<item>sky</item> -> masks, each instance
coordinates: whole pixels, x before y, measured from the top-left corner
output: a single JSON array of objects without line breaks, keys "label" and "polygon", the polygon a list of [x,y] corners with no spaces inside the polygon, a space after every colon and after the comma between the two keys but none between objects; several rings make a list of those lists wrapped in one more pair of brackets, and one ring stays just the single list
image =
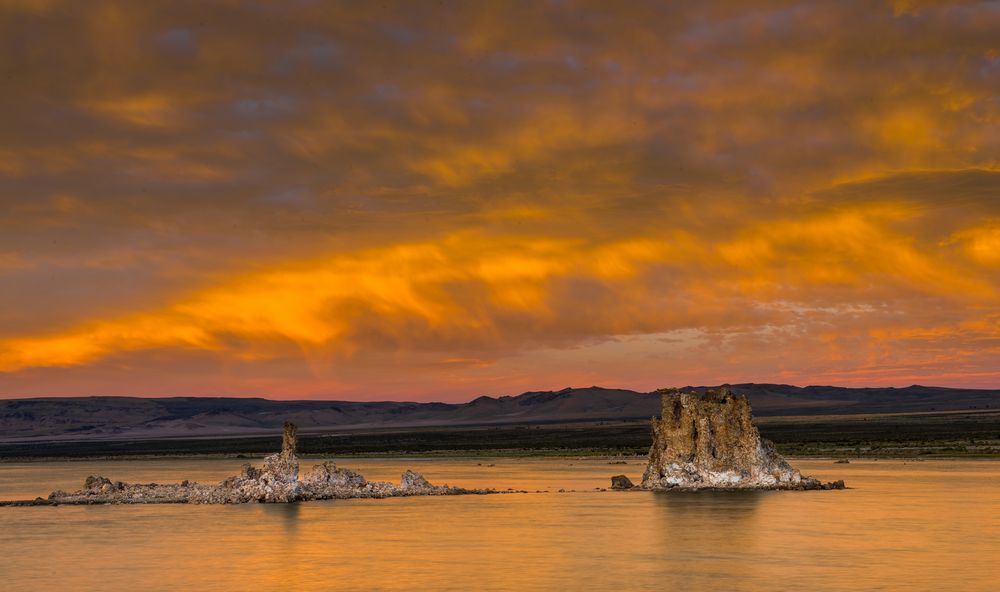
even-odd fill
[{"label": "sky", "polygon": [[268,2],[7,0],[0,13],[0,396],[173,395],[464,401],[478,396],[595,385],[636,389],[745,382],[863,386],[939,385],[1000,389],[1000,2],[569,2]]}]

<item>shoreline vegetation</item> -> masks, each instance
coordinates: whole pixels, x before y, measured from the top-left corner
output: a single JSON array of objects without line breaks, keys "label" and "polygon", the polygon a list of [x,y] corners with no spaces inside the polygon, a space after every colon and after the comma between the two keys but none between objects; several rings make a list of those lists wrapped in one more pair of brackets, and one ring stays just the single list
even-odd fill
[{"label": "shoreline vegetation", "polygon": [[[623,460],[645,458],[651,442],[649,421],[637,419],[548,424],[523,424],[437,427],[299,434],[299,456],[304,459],[336,457],[604,457]],[[901,459],[1000,458],[1000,410],[992,412],[888,414],[793,417],[766,417],[756,419],[762,436],[774,442],[779,453],[790,458],[871,459]],[[274,436],[182,439],[0,442],[0,462],[115,459],[124,460],[167,458],[262,458],[276,446]]]}]

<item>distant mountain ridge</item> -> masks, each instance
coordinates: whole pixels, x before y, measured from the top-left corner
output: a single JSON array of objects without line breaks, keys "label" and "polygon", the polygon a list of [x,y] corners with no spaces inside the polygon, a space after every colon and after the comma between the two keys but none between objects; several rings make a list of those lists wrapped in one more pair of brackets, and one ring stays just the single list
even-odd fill
[{"label": "distant mountain ridge", "polygon": [[[379,428],[522,423],[547,423],[648,418],[659,413],[659,398],[655,393],[595,387],[528,392],[516,396],[480,397],[466,403],[368,402],[336,401],[281,401],[258,398],[185,397],[156,398],[114,397],[41,398],[0,400],[0,441],[51,439],[67,440],[102,439],[142,439],[184,437],[211,437],[271,433],[289,419],[308,432]],[[942,411],[1000,407],[1000,390],[961,389],[915,385],[902,388],[855,388],[820,386],[798,387],[789,385],[748,383],[729,386],[749,397],[756,416]],[[699,390],[715,387],[684,387]]]}]

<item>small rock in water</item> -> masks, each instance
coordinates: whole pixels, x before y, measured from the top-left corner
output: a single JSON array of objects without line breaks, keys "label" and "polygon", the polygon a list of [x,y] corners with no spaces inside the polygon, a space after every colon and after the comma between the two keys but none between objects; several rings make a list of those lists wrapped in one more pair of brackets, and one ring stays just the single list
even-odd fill
[{"label": "small rock in water", "polygon": [[85,480],[84,489],[89,490],[103,490],[112,486],[112,482],[109,479],[102,476],[91,475]]},{"label": "small rock in water", "polygon": [[630,489],[634,487],[633,483],[627,476],[623,475],[617,475],[611,477],[611,489],[617,490],[621,490]]}]

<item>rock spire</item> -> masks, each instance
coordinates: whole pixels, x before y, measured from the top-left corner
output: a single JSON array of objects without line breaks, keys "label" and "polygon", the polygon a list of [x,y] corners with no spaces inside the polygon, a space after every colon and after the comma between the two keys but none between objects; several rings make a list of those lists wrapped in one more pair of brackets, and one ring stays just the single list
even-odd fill
[{"label": "rock spire", "polygon": [[296,454],[297,442],[297,428],[295,424],[287,421],[283,423],[282,454],[293,456]]}]

